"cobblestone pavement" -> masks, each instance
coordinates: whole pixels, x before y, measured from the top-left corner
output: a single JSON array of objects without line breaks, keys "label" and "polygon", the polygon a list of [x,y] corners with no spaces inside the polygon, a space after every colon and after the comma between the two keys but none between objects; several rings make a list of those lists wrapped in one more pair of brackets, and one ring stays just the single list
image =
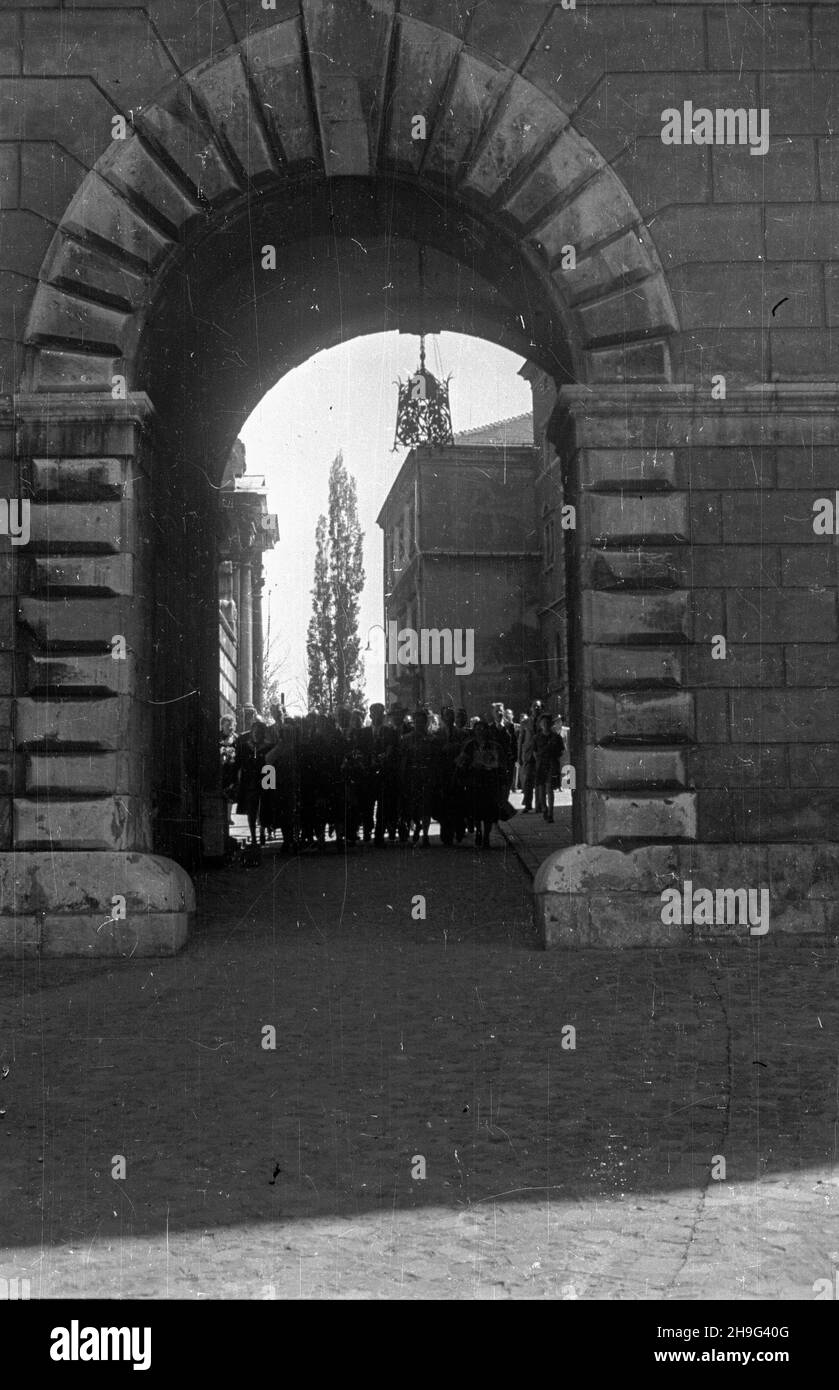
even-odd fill
[{"label": "cobblestone pavement", "polygon": [[[533,947],[526,877],[511,852],[431,846],[285,859],[268,849],[259,868],[227,868],[200,880],[202,914],[189,949],[178,958],[119,962],[37,961],[3,966],[1,1118],[2,1226],[0,1276],[31,1278],[32,1296],[659,1299],[808,1299],[839,1262],[837,1135],[839,997],[834,954],[755,943],[703,951],[543,952]],[[426,920],[412,920],[412,898],[426,897]],[[111,1177],[115,1155],[126,1157],[126,1179]],[[276,1050],[262,1048],[264,1026],[276,1028]]]},{"label": "cobblestone pavement", "polygon": [[534,877],[540,865],[551,853],[574,843],[572,819],[571,793],[560,790],[557,794],[553,822],[547,823],[540,812],[522,813],[523,797],[520,792],[512,793],[510,800],[519,813],[508,821],[498,825],[500,834],[514,852],[529,876]]}]

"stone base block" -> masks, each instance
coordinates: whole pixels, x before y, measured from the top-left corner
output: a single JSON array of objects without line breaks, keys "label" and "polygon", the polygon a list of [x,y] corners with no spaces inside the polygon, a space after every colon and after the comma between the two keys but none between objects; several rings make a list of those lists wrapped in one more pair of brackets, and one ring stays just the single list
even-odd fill
[{"label": "stone base block", "polygon": [[768,845],[688,843],[643,846],[626,853],[602,846],[579,844],[554,852],[538,869],[533,885],[535,926],[542,946],[622,948],[633,946],[659,947],[733,941],[743,945],[788,943],[793,940],[839,945],[839,844],[826,842],[806,845],[772,844]]},{"label": "stone base block", "polygon": [[40,941],[40,954],[46,956],[107,956],[120,957],[173,955],[185,945],[189,933],[190,913],[148,913],[116,921],[103,917],[73,914],[55,914],[44,918]]},{"label": "stone base block", "polygon": [[186,870],[162,856],[128,852],[66,851],[52,853],[19,851],[0,854],[0,959],[27,956],[104,956],[125,958],[174,954],[186,943],[195,909],[195,892]]}]

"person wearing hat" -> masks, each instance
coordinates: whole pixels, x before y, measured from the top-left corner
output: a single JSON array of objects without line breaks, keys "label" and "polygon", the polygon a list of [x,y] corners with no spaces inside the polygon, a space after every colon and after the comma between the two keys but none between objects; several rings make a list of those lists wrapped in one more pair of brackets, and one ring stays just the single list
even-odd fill
[{"label": "person wearing hat", "polygon": [[554,819],[554,781],[559,777],[561,769],[561,757],[565,746],[562,737],[552,728],[552,716],[545,711],[539,717],[533,743],[535,769],[534,774],[536,790],[537,811],[541,810],[544,819],[551,824]]},{"label": "person wearing hat", "polygon": [[522,815],[532,812],[535,786],[535,756],[533,742],[536,732],[538,720],[542,712],[542,702],[535,699],[531,704],[529,714],[522,716],[517,745],[520,784],[523,795]]},{"label": "person wearing hat", "polygon": [[497,701],[492,704],[492,720],[489,726],[490,737],[497,742],[503,754],[508,780],[508,785],[515,767],[516,757],[516,743],[515,738],[505,720],[503,702]]}]

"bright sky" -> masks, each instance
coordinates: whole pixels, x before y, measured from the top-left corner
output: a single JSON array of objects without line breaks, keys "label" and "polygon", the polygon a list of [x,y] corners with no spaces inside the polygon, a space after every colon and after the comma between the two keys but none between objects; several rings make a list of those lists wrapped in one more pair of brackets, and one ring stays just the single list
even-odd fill
[{"label": "bright sky", "polygon": [[[392,454],[397,395],[395,381],[414,373],[419,361],[419,338],[394,332],[361,337],[318,354],[284,377],[263,399],[240,432],[246,451],[248,473],[265,475],[269,509],[278,515],[280,544],[265,556],[264,610],[272,640],[272,657],[284,659],[280,682],[287,706],[294,712],[305,713],[307,677],[305,641],[311,609],[315,530],[318,514],[327,512],[328,468],[340,448],[357,485],[360,524],[364,533],[365,587],[361,602],[359,628],[366,669],[367,702],[383,699],[383,632],[374,626],[383,622],[382,534],[375,520],[405,456],[404,449]],[[491,343],[457,334],[445,333],[427,338],[427,364],[437,377],[451,375],[451,406],[454,433],[532,410],[531,388],[517,374],[523,359]]]}]

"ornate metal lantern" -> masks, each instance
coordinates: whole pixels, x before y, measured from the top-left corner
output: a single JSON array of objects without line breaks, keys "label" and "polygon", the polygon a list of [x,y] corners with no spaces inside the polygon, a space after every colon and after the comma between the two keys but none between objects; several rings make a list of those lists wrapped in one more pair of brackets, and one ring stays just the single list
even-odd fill
[{"label": "ornate metal lantern", "polygon": [[418,371],[404,383],[401,378],[397,381],[398,393],[397,414],[393,452],[402,445],[409,448],[424,444],[448,445],[453,443],[449,396],[449,377],[440,382],[427,368],[425,358],[425,335],[420,337],[420,361]]}]

